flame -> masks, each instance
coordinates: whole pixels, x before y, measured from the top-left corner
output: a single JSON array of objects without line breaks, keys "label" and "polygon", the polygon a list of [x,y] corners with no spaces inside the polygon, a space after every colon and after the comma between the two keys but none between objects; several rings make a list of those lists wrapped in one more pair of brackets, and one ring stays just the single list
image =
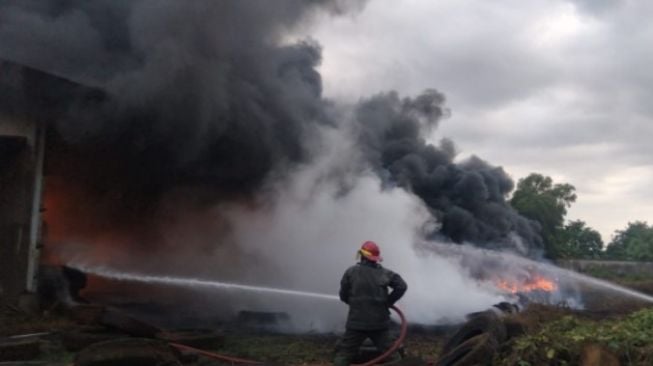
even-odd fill
[{"label": "flame", "polygon": [[103,216],[104,207],[96,203],[91,194],[85,189],[74,182],[67,181],[61,176],[51,175],[45,180],[43,203],[44,210],[43,215],[43,247],[41,255],[41,263],[52,265],[62,265],[74,254],[75,258],[89,260],[95,263],[107,263],[117,260],[116,255],[122,249],[121,244],[127,242],[129,238],[118,228],[113,227],[110,221]]},{"label": "flame", "polygon": [[520,282],[513,280],[498,279],[494,284],[500,289],[510,293],[525,293],[535,291],[553,292],[558,288],[557,284],[552,280],[539,275],[533,275],[525,281]]}]

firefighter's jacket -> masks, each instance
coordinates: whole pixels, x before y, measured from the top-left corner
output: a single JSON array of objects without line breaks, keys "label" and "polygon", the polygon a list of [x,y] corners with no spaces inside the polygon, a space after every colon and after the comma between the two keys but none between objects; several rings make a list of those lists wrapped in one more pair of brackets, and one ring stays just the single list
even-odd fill
[{"label": "firefighter's jacket", "polygon": [[349,268],[342,277],[339,294],[342,301],[349,305],[349,311],[346,328],[354,330],[380,330],[388,328],[390,320],[389,308],[404,295],[407,289],[407,284],[399,275],[373,262],[362,260],[361,262]]}]

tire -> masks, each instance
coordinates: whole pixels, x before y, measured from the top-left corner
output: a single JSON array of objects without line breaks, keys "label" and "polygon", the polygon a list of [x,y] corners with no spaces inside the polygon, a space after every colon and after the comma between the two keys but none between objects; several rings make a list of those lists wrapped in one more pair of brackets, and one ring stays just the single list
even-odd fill
[{"label": "tire", "polygon": [[504,318],[504,324],[506,331],[507,339],[515,338],[525,334],[526,330],[525,325],[521,322],[513,318]]},{"label": "tire", "polygon": [[39,357],[41,353],[40,340],[38,339],[24,339],[20,340],[4,340],[0,342],[0,361],[20,361],[33,360]]},{"label": "tire", "polygon": [[102,314],[100,321],[100,324],[136,337],[154,338],[156,334],[161,332],[161,329],[127,315],[120,311],[112,309],[106,309]]},{"label": "tire", "polygon": [[483,334],[490,334],[493,339],[498,343],[503,343],[507,338],[507,333],[506,328],[501,318],[492,311],[486,311],[484,312],[476,313],[452,335],[442,348],[442,354],[446,354],[458,346],[470,339]]},{"label": "tire", "polygon": [[61,339],[63,347],[70,352],[77,352],[93,344],[120,338],[124,338],[125,334],[108,331],[106,328],[100,327],[88,327],[84,328],[61,332]]},{"label": "tire", "polygon": [[79,324],[86,325],[95,325],[99,324],[104,313],[106,307],[100,305],[83,304],[79,305],[76,305],[70,308],[68,311],[72,319]]},{"label": "tire", "polygon": [[438,366],[466,366],[487,365],[491,364],[493,355],[495,354],[498,348],[498,343],[491,334],[483,333],[467,340],[439,358],[436,364]]},{"label": "tire", "polygon": [[124,338],[94,344],[86,348],[76,355],[74,365],[77,366],[180,366],[178,354],[173,348],[162,342],[148,339],[134,338]]}]

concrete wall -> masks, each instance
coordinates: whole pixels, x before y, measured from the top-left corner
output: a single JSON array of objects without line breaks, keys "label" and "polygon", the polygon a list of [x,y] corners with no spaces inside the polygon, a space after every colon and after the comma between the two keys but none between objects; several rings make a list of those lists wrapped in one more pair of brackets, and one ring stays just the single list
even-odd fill
[{"label": "concrete wall", "polygon": [[90,105],[103,102],[107,97],[103,91],[95,88],[90,88],[57,76],[6,60],[0,60],[0,297],[14,299],[25,290],[34,291],[36,287],[35,278],[39,260],[39,248],[41,244],[41,203],[44,155],[46,148],[45,140],[47,135],[48,147],[56,137],[52,127],[55,122],[76,115],[70,111],[80,112]]},{"label": "concrete wall", "polygon": [[31,280],[34,275],[33,271],[38,260],[38,254],[34,235],[39,233],[33,230],[35,222],[33,218],[35,191],[35,179],[38,169],[38,136],[39,130],[35,122],[17,117],[0,114],[0,297],[10,301],[15,300],[20,293],[26,290],[33,290],[33,284]]}]

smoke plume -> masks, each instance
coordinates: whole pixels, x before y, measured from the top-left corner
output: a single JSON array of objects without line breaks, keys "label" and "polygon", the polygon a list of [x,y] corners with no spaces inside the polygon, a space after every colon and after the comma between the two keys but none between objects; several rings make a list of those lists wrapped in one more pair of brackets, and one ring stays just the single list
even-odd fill
[{"label": "smoke plume", "polygon": [[449,112],[444,106],[445,96],[434,90],[428,90],[414,98],[401,98],[394,92],[378,95],[361,102],[356,109],[356,119],[360,141],[368,160],[387,185],[395,185],[410,191],[421,198],[441,225],[432,235],[448,238],[458,243],[469,242],[488,247],[520,247],[512,234],[516,234],[532,248],[538,248],[542,244],[534,222],[521,216],[508,205],[506,198],[514,187],[513,180],[499,167],[495,167],[474,156],[460,163],[455,163],[456,150],[453,141],[443,138],[438,146],[428,143],[425,138]]},{"label": "smoke plume", "polygon": [[[171,194],[188,206],[234,200],[248,200],[273,174],[277,180],[287,175],[295,165],[311,161],[317,126],[329,124],[329,105],[321,96],[321,78],[316,70],[321,58],[319,44],[309,39],[288,45],[283,38],[315,11],[343,12],[356,3],[352,2],[291,0],[274,2],[274,6],[258,1],[196,1],[192,2],[139,0],[135,1],[11,1],[0,4],[0,53],[3,57],[90,85],[102,88],[107,94],[91,102],[74,103],[68,112],[57,120],[48,161],[49,171],[63,179],[50,179],[53,196],[74,197],[59,203],[77,212],[74,222],[77,231],[98,232],[138,225],[139,242],[157,240],[142,233],[161,219],[162,201]],[[100,224],[87,222],[89,217],[100,217]]]},{"label": "smoke plume", "polygon": [[[319,44],[309,39],[292,44],[283,41],[316,11],[342,12],[361,3],[344,7],[345,2],[284,0],[271,5],[253,1],[196,1],[191,3],[175,1],[11,1],[0,4],[0,53],[5,57],[106,90],[107,97],[93,103],[78,103],[56,124],[58,136],[70,147],[52,170],[66,177],[67,185],[83,182],[77,191],[95,204],[87,210],[91,212],[101,206],[111,221],[142,222],[156,211],[163,197],[172,192],[198,203],[245,199],[260,191],[267,180],[285,178],[298,164],[309,163],[320,150],[319,126],[335,126],[333,106],[322,98],[321,78],[316,69],[321,57]],[[395,185],[419,195],[442,226],[434,234],[459,242],[504,246],[512,242],[511,234],[516,234],[530,246],[538,247],[541,241],[532,222],[516,214],[504,201],[514,184],[501,168],[494,167],[475,157],[459,164],[454,163],[455,148],[451,140],[443,139],[437,147],[424,140],[446,114],[443,94],[430,90],[414,98],[400,98],[395,92],[381,94],[360,102],[355,111],[355,127],[366,159],[389,187]]]},{"label": "smoke plume", "polygon": [[[65,258],[163,272],[330,291],[361,240],[376,238],[417,288],[410,303],[423,305],[416,312],[428,320],[462,316],[461,312],[488,305],[498,297],[478,289],[471,278],[444,260],[427,260],[415,254],[412,244],[423,238],[495,248],[510,248],[530,254],[542,244],[535,224],[517,214],[505,201],[514,184],[506,172],[476,157],[457,162],[454,142],[444,139],[436,146],[429,141],[441,120],[448,115],[443,94],[430,89],[413,98],[402,98],[393,92],[379,94],[361,101],[351,110],[323,98],[319,42],[301,34],[314,15],[325,11],[334,16],[360,9],[364,1],[324,0],[231,1],[117,0],[24,0],[0,2],[0,57],[93,87],[93,93],[68,98],[65,113],[53,114],[49,132],[45,205],[48,242]],[[432,278],[445,278],[466,294],[465,307],[449,305],[459,300],[442,301],[433,294],[453,291],[431,289]]]}]

